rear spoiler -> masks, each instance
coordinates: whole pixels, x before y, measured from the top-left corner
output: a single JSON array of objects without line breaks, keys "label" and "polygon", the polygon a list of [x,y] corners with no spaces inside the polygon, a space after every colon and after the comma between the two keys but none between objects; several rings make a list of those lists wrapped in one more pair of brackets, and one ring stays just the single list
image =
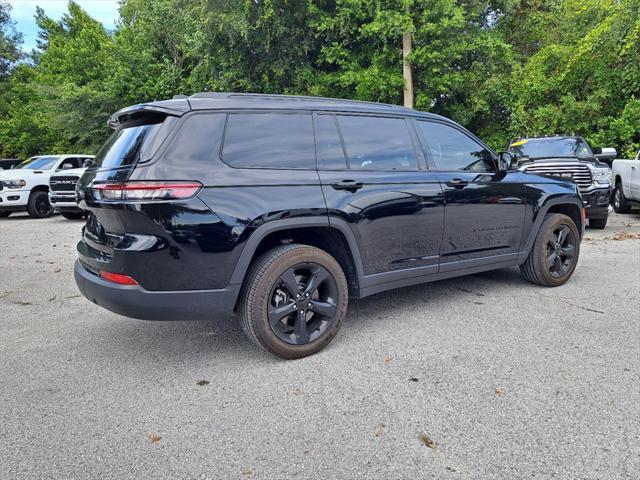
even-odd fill
[{"label": "rear spoiler", "polygon": [[173,103],[171,107],[151,104],[141,104],[128,107],[119,110],[112,115],[106,123],[111,129],[116,129],[129,120],[142,117],[146,114],[153,116],[163,116],[161,117],[172,116],[179,117],[191,110],[187,101],[174,100],[162,103]]}]

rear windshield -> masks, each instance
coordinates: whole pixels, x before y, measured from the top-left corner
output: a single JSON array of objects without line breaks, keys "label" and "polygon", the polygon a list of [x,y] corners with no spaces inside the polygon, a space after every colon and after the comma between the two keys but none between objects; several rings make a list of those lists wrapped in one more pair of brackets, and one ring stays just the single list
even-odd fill
[{"label": "rear windshield", "polygon": [[509,151],[521,157],[538,158],[567,157],[571,157],[586,158],[593,157],[590,147],[583,138],[571,137],[554,137],[552,138],[539,138],[523,139],[515,141],[509,146]]},{"label": "rear windshield", "polygon": [[111,169],[122,167],[130,166],[142,161],[148,160],[153,152],[154,139],[158,130],[162,127],[162,123],[148,123],[142,124],[138,123],[126,124],[114,132],[98,152],[94,159],[96,167],[103,169]]}]

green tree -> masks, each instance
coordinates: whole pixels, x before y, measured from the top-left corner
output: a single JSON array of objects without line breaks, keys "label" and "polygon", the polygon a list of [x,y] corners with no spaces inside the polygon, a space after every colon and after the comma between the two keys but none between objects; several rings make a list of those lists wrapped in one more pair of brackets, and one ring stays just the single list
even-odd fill
[{"label": "green tree", "polygon": [[14,24],[10,18],[11,7],[7,2],[0,0],[0,81],[6,78],[9,73],[12,66],[22,57],[22,53],[20,49],[20,45],[22,41],[22,35],[15,31]]},{"label": "green tree", "polygon": [[108,132],[106,121],[109,115],[118,105],[104,89],[105,81],[109,73],[111,38],[102,25],[91,17],[74,2],[69,2],[69,12],[59,21],[55,21],[45,15],[42,9],[37,9],[36,20],[40,28],[39,43],[40,51],[36,52],[34,65],[25,64],[18,67],[10,82],[11,95],[7,118],[0,119],[0,138],[8,151],[25,156],[35,153],[59,151],[95,151],[104,140]]},{"label": "green tree", "polygon": [[[539,38],[538,47],[520,46],[520,52],[524,58],[514,69],[511,81],[512,88],[506,103],[511,112],[510,133],[514,135],[535,135],[576,132],[583,135],[593,144],[603,146],[616,146],[622,154],[630,155],[640,147],[640,0],[567,0],[553,3],[553,8],[536,9],[533,21],[525,22],[524,28],[529,38]],[[511,34],[518,37],[518,31]]]}]

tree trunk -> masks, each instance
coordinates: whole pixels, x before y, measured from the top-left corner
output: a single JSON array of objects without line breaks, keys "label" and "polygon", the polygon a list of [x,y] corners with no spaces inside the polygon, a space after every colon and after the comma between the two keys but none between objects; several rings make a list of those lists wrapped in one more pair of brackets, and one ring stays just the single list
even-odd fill
[{"label": "tree trunk", "polygon": [[404,91],[404,106],[412,109],[414,105],[413,86],[412,73],[411,66],[408,60],[408,57],[411,52],[412,46],[412,41],[410,32],[403,34],[403,74],[405,86]]}]

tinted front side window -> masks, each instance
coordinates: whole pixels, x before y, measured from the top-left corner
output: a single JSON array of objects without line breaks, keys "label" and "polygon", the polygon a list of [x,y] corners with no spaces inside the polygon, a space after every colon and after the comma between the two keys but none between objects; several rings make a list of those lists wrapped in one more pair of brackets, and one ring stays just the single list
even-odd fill
[{"label": "tinted front side window", "polygon": [[475,172],[486,172],[495,170],[495,165],[491,152],[475,141],[460,131],[447,125],[433,122],[418,121],[419,128],[423,134],[437,169],[445,171],[458,170],[463,170]]},{"label": "tinted front side window", "polygon": [[242,168],[278,168],[315,169],[315,153],[312,120],[310,114],[295,114],[259,113],[257,114],[229,114],[225,134],[222,156],[224,161],[233,167]]},{"label": "tinted front side window", "polygon": [[417,157],[411,137],[404,119],[394,118],[358,116],[337,116],[351,169],[376,170],[417,170]]},{"label": "tinted front side window", "polygon": [[331,115],[318,115],[315,119],[316,152],[319,168],[328,169],[342,169],[346,168],[346,164],[344,152],[338,131],[336,126],[334,117]]}]

